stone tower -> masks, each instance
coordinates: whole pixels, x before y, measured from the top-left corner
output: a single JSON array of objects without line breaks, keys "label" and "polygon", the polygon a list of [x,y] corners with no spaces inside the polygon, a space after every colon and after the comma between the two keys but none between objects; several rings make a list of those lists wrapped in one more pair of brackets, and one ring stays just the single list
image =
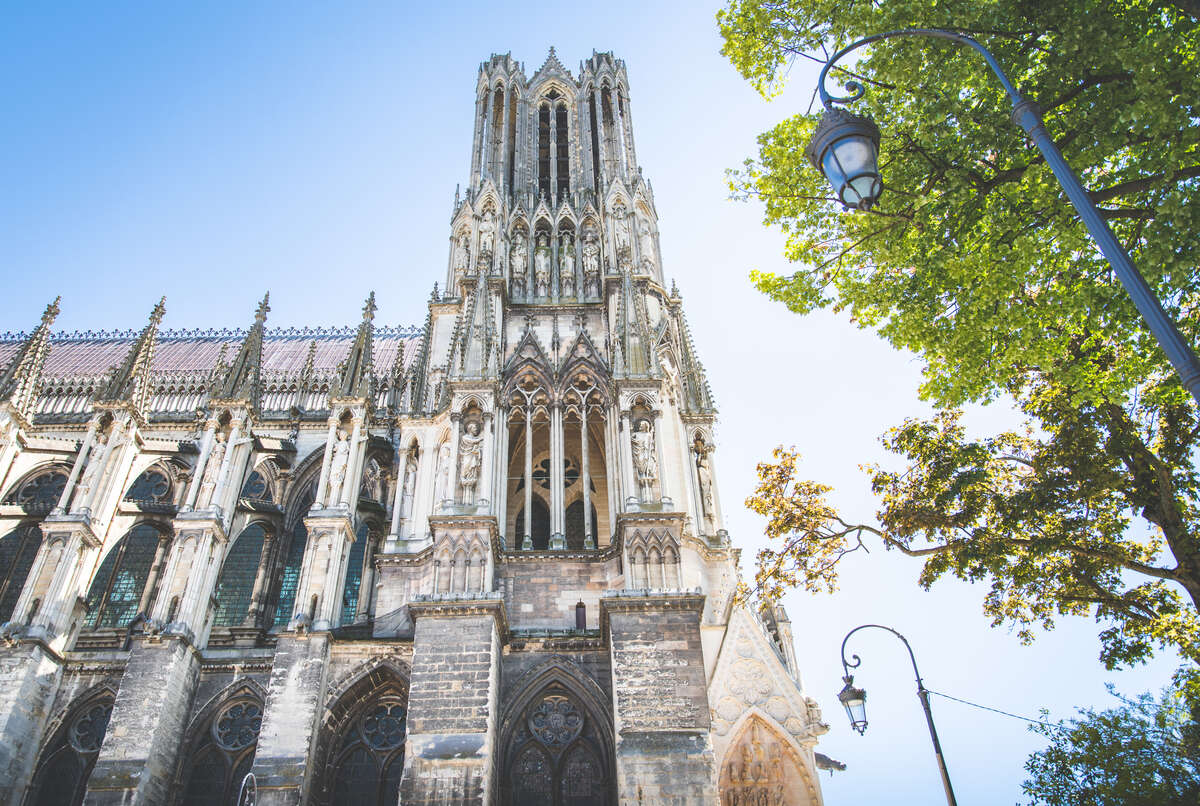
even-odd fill
[{"label": "stone tower", "polygon": [[445,268],[420,329],[379,326],[372,293],[357,327],[268,330],[265,297],[247,331],[165,331],[161,301],[140,333],[50,334],[56,301],[33,334],[0,343],[0,577],[0,800],[17,803],[226,803],[252,784],[260,804],[493,804],[571,806],[626,804],[820,804],[814,745],[824,728],[814,702],[802,695],[790,625],[781,608],[753,613],[733,603],[737,555],[723,522],[715,465],[715,406],[676,291],[665,286],[653,193],[637,162],[626,65],[608,53],[593,53],[572,76],[552,51],[532,76],[508,55],[492,56],[478,71],[470,182],[454,201]]}]

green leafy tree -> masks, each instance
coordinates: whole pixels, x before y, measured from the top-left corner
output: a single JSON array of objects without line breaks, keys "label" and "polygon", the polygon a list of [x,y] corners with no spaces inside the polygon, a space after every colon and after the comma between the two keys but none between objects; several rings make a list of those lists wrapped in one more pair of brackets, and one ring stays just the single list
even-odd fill
[{"label": "green leafy tree", "polygon": [[[946,575],[992,584],[983,606],[996,623],[1017,623],[1025,640],[1060,616],[1089,614],[1103,623],[1102,658],[1111,667],[1147,659],[1157,647],[1171,646],[1200,663],[1200,520],[1196,461],[1200,424],[1194,405],[1063,195],[1049,168],[1008,118],[1009,101],[975,52],[938,40],[903,38],[876,43],[831,78],[865,83],[867,95],[852,106],[880,124],[885,196],[869,214],[844,212],[803,152],[818,116],[795,114],[759,137],[760,152],[730,176],[734,195],[762,200],[767,222],[786,233],[786,256],[800,267],[790,275],[751,273],[759,289],[801,315],[827,306],[925,360],[922,394],[941,409],[931,420],[905,422],[882,440],[910,464],[904,473],[868,469],[881,503],[877,526],[844,518],[827,504],[822,484],[797,479],[794,455],[785,451],[759,468],[760,486],[747,504],[768,518],[771,545],[760,556],[757,591],[770,596],[789,586],[833,588],[840,558],[873,540],[923,560],[922,585]],[[767,97],[779,90],[796,60],[824,61],[825,53],[862,36],[902,27],[943,27],[971,33],[991,48],[1017,84],[1045,109],[1046,126],[1186,337],[1195,344],[1200,326],[1200,27],[1195,3],[1121,0],[887,0],[735,0],[718,14],[726,57]],[[1030,421],[1026,431],[971,440],[959,423],[958,405],[1013,399]]]},{"label": "green leafy tree", "polygon": [[1167,692],[1158,702],[1147,694],[1133,700],[1124,699],[1121,707],[1098,712],[1090,709],[1080,711],[1081,718],[1054,726],[1041,725],[1031,728],[1049,739],[1048,747],[1031,755],[1025,766],[1029,777],[1022,786],[1031,806],[1194,806],[1200,799],[1200,708],[1190,707],[1178,692]]}]

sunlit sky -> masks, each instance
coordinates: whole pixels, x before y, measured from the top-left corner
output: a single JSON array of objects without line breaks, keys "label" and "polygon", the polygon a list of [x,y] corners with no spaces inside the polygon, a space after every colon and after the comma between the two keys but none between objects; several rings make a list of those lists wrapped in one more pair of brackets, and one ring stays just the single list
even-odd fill
[{"label": "sunlit sky", "polygon": [[[834,487],[833,501],[851,518],[871,519],[876,508],[860,464],[894,461],[877,444],[884,430],[929,409],[915,395],[922,365],[832,313],[799,318],[752,290],[748,270],[787,271],[780,233],[763,228],[759,206],[729,200],[724,173],[754,152],[756,134],[807,105],[816,71],[797,64],[790,91],[768,104],[720,56],[714,6],[696,2],[616,2],[597,4],[466,4],[332,3],[73,4],[32,3],[0,11],[0,261],[8,289],[0,298],[0,330],[28,330],[54,295],[64,295],[57,329],[140,328],[158,296],[167,295],[166,327],[246,327],[264,290],[272,293],[269,326],[354,324],[368,290],[378,295],[377,324],[421,324],[431,287],[444,273],[455,184],[467,181],[477,65],[492,53],[510,51],[533,74],[552,45],[572,71],[594,50],[611,50],[627,62],[637,153],[656,193],[665,273],[676,279],[721,412],[717,474],[729,529],[749,572],[763,524],[739,505],[753,488],[755,467],[778,444],[795,445],[804,455],[804,473]],[[1160,688],[1174,666],[1167,660],[1130,672],[1105,672],[1098,662],[1097,625],[1071,620],[1024,648],[1008,628],[992,628],[980,609],[985,587],[943,582],[926,593],[915,584],[919,566],[895,553],[876,550],[845,562],[841,590],[833,595],[791,594],[787,599],[806,691],[820,702],[830,729],[817,749],[848,764],[846,772],[820,776],[827,803],[935,803],[943,797],[903,646],[884,634],[860,633],[851,648],[864,658],[857,681],[869,691],[867,735],[852,734],[835,695],[841,686],[838,648],[847,630],[866,621],[890,624],[910,638],[929,688],[1016,714],[1069,716],[1074,705],[1112,706],[1106,681],[1129,693]],[[1043,743],[1015,720],[934,697],[933,705],[951,775],[962,803],[1010,805],[1020,800],[1024,758]],[[982,431],[1015,423],[1013,413],[994,407],[971,413],[970,424]]]}]

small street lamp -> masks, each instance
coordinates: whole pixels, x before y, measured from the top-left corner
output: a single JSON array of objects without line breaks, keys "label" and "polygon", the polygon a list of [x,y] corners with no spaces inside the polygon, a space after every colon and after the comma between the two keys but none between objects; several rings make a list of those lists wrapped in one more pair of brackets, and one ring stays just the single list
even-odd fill
[{"label": "small street lamp", "polygon": [[1045,128],[1036,103],[1020,94],[990,51],[969,35],[942,29],[902,29],[869,36],[852,43],[831,56],[820,73],[817,89],[825,111],[805,152],[811,163],[827,177],[840,203],[848,208],[868,212],[881,195],[883,186],[878,167],[879,128],[868,118],[855,115],[834,106],[859,100],[866,93],[862,83],[846,82],[847,96],[832,96],[825,87],[827,75],[836,62],[848,53],[873,42],[896,37],[926,37],[947,40],[969,47],[980,53],[1003,86],[1013,106],[1012,120],[1028,134],[1047,162],[1080,217],[1171,362],[1185,387],[1200,404],[1200,362],[1113,234]]},{"label": "small street lamp", "polygon": [[860,657],[855,654],[850,662],[846,658],[846,645],[851,636],[860,630],[871,628],[884,630],[898,637],[903,643],[909,654],[917,684],[917,693],[925,715],[946,797],[949,806],[957,806],[957,804],[934,723],[928,697],[928,691],[924,686],[910,645],[904,636],[892,628],[875,624],[865,624],[855,628],[848,633],[843,640],[841,650],[845,685],[837,697],[845,708],[853,729],[861,735],[865,733],[867,722],[865,712],[866,691],[853,686],[853,676],[849,670],[859,668],[861,661]]}]

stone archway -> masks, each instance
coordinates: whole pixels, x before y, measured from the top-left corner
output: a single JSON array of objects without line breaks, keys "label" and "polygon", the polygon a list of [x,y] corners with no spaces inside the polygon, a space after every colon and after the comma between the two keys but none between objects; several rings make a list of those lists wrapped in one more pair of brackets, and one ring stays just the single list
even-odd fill
[{"label": "stone archway", "polygon": [[721,806],[819,806],[819,800],[810,775],[793,741],[784,733],[778,730],[757,714],[751,714],[744,721],[735,741],[729,745],[720,769],[719,784]]}]

